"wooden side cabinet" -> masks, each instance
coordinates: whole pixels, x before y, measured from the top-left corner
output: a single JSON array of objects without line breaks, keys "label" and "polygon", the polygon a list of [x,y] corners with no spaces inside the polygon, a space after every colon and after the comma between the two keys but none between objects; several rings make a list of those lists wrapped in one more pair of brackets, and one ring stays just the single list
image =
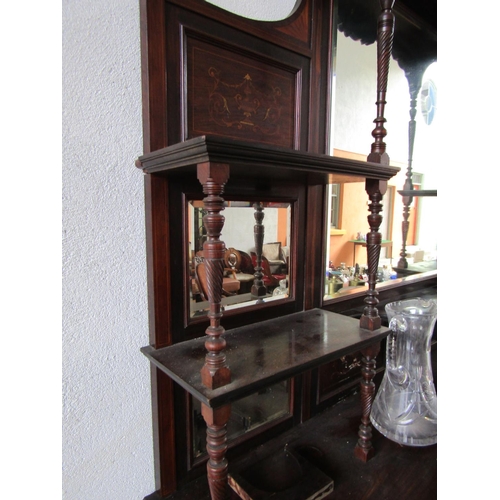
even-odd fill
[{"label": "wooden side cabinet", "polygon": [[[144,155],[136,164],[148,175],[159,175],[169,178],[196,176],[203,191],[204,222],[206,238],[203,248],[208,300],[206,335],[167,346],[147,346],[142,351],[157,368],[201,403],[201,412],[207,426],[207,475],[213,500],[222,500],[228,496],[227,427],[233,403],[251,394],[302,374],[348,354],[360,351],[362,355],[362,378],[361,383],[362,419],[354,452],[364,462],[373,454],[369,414],[374,393],[375,358],[388,331],[374,320],[375,303],[369,302],[360,320],[315,308],[305,308],[296,298],[304,296],[305,276],[297,271],[301,266],[297,255],[308,255],[303,224],[298,224],[294,237],[287,295],[280,304],[272,298],[255,294],[246,306],[254,316],[253,321],[242,322],[240,314],[235,316],[243,325],[224,331],[223,287],[225,244],[221,238],[224,228],[224,189],[231,183],[245,196],[255,197],[262,193],[262,183],[279,183],[281,179],[311,186],[324,186],[332,177],[339,176],[346,182],[369,178],[370,185],[385,181],[399,170],[382,164],[335,158],[331,156],[297,151],[279,147],[247,143],[219,137],[203,136]],[[262,237],[257,215],[255,238],[258,263],[262,260]],[[293,219],[307,219],[305,208],[299,205]],[[283,304],[292,304],[297,312],[283,315]],[[263,310],[275,317],[264,321],[257,320]],[[190,323],[188,309],[184,303],[184,323]],[[261,275],[258,265],[254,283],[259,284]],[[256,214],[262,213],[262,204],[256,203]],[[183,294],[185,304],[189,298],[184,287]],[[369,267],[376,269],[377,263],[369,262]],[[187,269],[187,261],[179,267]],[[322,280],[316,284],[323,288]]]},{"label": "wooden side cabinet", "polygon": [[[334,0],[303,0],[288,20],[273,23],[245,20],[201,0],[141,0],[141,20],[143,83],[144,153],[136,162],[145,177],[150,344],[142,349],[151,363],[157,496],[162,499],[202,474],[205,461],[212,499],[226,498],[230,475],[229,453],[249,445],[242,439],[228,443],[227,426],[233,410],[246,398],[277,384],[286,384],[286,412],[266,429],[270,432],[297,424],[311,417],[311,373],[332,361],[355,352],[360,353],[362,417],[353,453],[364,462],[373,454],[368,416],[374,393],[375,358],[388,331],[382,324],[377,306],[376,275],[381,243],[380,225],[383,196],[389,180],[400,170],[390,166],[383,139],[387,78],[394,29],[393,0],[381,0],[377,31],[379,44],[374,143],[367,162],[327,156],[333,52]],[[369,283],[360,320],[347,317],[323,308],[326,219],[326,184],[364,181],[369,202],[367,246]],[[225,259],[226,213],[245,204],[254,210],[254,248],[236,248],[251,265],[255,281],[242,294],[225,289],[230,270]],[[288,247],[284,274],[269,276],[262,248],[271,210],[278,206],[288,220],[284,236],[269,242]],[[206,457],[194,457],[193,406],[197,406],[206,425]],[[257,443],[265,432],[250,433]],[[242,305],[241,295],[249,295]]]}]

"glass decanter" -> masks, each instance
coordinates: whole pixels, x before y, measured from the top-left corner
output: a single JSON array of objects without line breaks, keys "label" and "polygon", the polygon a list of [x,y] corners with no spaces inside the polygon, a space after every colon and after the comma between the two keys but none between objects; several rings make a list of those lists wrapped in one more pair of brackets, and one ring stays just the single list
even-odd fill
[{"label": "glass decanter", "polygon": [[391,303],[385,306],[391,331],[387,339],[386,358],[386,368],[383,379],[372,406],[370,417],[372,424],[381,434],[398,443],[410,446],[425,446],[437,443],[437,396],[434,384],[430,355],[431,340],[437,317],[437,301],[417,298]]}]

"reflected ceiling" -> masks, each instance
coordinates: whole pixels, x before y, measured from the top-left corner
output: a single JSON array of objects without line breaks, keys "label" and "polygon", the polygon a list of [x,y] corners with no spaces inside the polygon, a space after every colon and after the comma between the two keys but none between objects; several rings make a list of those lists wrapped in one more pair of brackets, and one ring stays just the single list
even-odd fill
[{"label": "reflected ceiling", "polygon": [[[393,57],[408,76],[416,67],[427,66],[437,60],[437,2],[430,0],[396,0],[393,9],[396,19],[393,52]],[[364,44],[369,45],[375,42],[376,38],[377,25],[376,21],[381,11],[379,2],[371,0],[338,0],[338,29],[347,36]]]}]

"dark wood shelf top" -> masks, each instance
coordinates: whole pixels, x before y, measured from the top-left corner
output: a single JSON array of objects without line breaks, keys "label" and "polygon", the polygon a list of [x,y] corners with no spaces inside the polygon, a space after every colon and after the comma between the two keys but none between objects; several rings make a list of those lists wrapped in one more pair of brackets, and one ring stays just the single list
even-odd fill
[{"label": "dark wood shelf top", "polygon": [[368,178],[388,180],[398,173],[399,168],[366,161],[355,160],[267,145],[256,143],[232,140],[224,137],[206,135],[187,140],[141,156],[136,162],[137,167],[148,173],[182,171],[187,168],[206,162],[225,163],[231,165],[231,175],[241,173],[248,175],[276,175],[281,171],[288,174],[296,172],[308,174],[315,174],[319,182],[330,182],[330,176],[343,181],[360,181]]},{"label": "dark wood shelf top", "polygon": [[402,195],[403,196],[415,196],[419,197],[426,196],[431,196],[436,197],[437,195],[437,190],[398,190],[398,193]]},{"label": "dark wood shelf top", "polygon": [[201,383],[200,371],[203,365],[206,351],[204,345],[205,337],[183,342],[159,349],[148,346],[141,349],[151,362],[200,401],[208,406],[215,408],[242,398],[270,385],[282,381],[350,353],[356,352],[385,338],[390,331],[385,326],[373,332],[359,327],[359,320],[320,309],[313,309],[308,311],[296,313],[227,331],[224,335],[227,345],[225,351],[232,376],[232,382],[218,389],[210,390]]}]

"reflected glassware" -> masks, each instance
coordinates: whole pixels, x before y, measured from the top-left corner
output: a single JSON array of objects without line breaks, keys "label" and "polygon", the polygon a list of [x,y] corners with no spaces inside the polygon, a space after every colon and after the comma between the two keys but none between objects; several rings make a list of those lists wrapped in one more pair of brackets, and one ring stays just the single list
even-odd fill
[{"label": "reflected glassware", "polygon": [[383,379],[372,406],[370,417],[371,423],[381,434],[398,443],[410,446],[425,446],[437,443],[437,396],[434,384],[430,355],[431,338],[437,318],[437,301],[418,298],[390,303],[385,307],[388,317],[391,331],[387,339],[386,368]]},{"label": "reflected glassware", "polygon": [[273,292],[273,296],[283,295],[287,295],[288,294],[287,281],[286,279],[281,279],[279,282],[279,287],[275,288]]}]

